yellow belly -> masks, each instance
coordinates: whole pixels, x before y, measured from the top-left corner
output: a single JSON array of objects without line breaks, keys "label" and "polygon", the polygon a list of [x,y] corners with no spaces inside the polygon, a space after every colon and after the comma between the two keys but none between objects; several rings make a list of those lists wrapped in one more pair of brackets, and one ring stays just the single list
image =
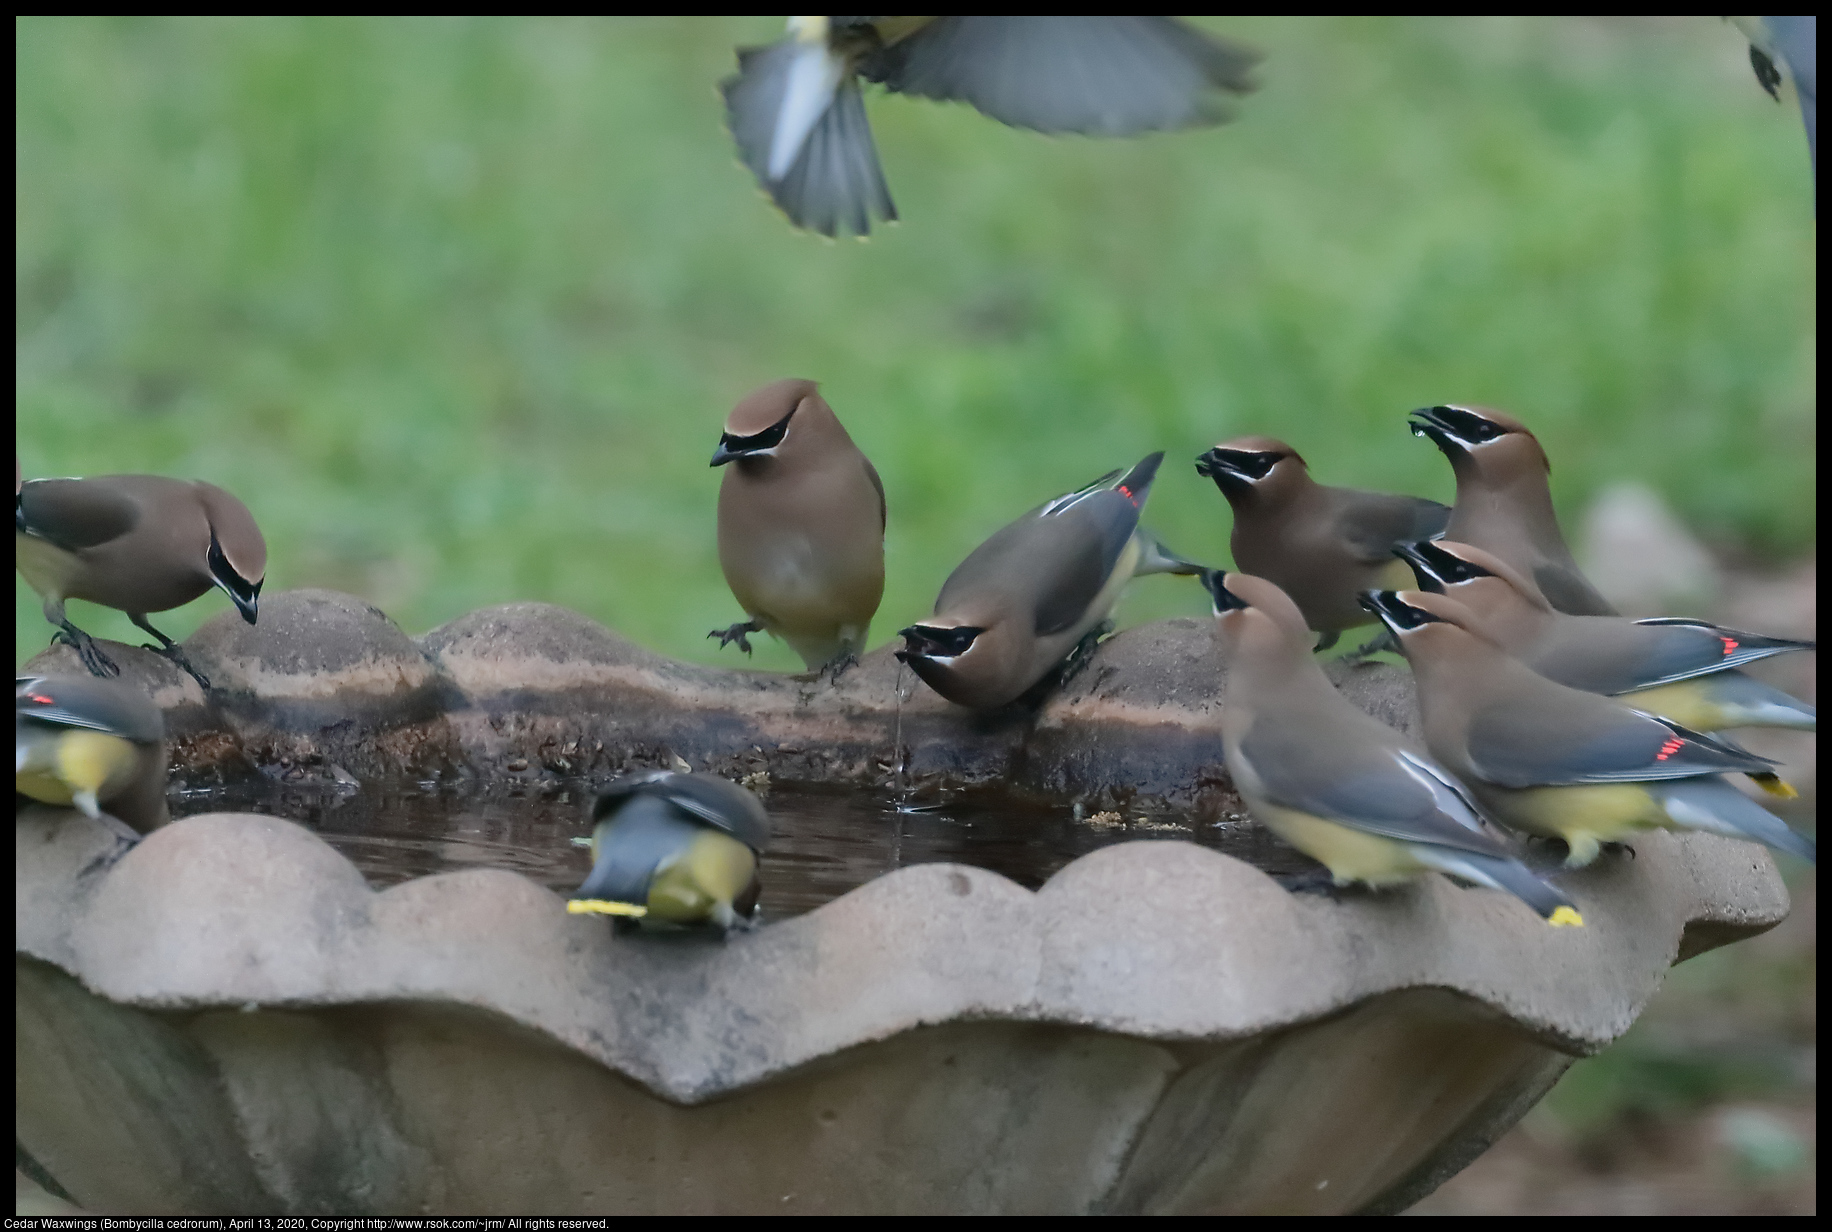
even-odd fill
[{"label": "yellow belly", "polygon": [[1706,680],[1694,679],[1620,695],[1617,700],[1636,709],[1660,716],[1696,731],[1709,732],[1734,724],[1733,718],[1725,713],[1723,708],[1712,701]]},{"label": "yellow belly", "polygon": [[39,538],[16,532],[16,568],[38,595],[49,601],[60,601],[69,594],[72,583],[83,567],[76,556]]},{"label": "yellow belly", "polygon": [[1644,787],[1630,783],[1508,789],[1484,786],[1477,793],[1498,819],[1516,829],[1542,836],[1562,839],[1571,850],[1566,863],[1577,868],[1595,860],[1600,843],[1617,841],[1637,830],[1662,827],[1669,823],[1663,809]]},{"label": "yellow belly", "polygon": [[1250,811],[1280,838],[1326,866],[1337,883],[1364,882],[1373,885],[1392,884],[1427,870],[1404,844],[1297,811],[1249,800]]},{"label": "yellow belly", "polygon": [[750,848],[720,831],[706,830],[696,837],[683,854],[659,869],[651,883],[646,904],[651,916],[674,923],[689,924],[730,915],[732,901],[748,886],[756,871],[756,858]]}]

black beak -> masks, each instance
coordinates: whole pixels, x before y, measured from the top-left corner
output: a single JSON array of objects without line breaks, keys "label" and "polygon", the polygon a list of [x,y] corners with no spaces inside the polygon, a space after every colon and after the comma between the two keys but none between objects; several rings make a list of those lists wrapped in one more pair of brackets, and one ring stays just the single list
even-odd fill
[{"label": "black beak", "polygon": [[1219,449],[1213,448],[1197,456],[1195,463],[1195,469],[1200,476],[1214,480],[1219,477],[1219,472],[1234,473],[1228,467]]},{"label": "black beak", "polygon": [[1445,593],[1445,582],[1433,569],[1429,558],[1424,550],[1427,545],[1423,541],[1414,543],[1401,543],[1393,549],[1395,555],[1407,563],[1411,569],[1421,591],[1440,594]]},{"label": "black beak", "polygon": [[1442,623],[1441,619],[1429,612],[1405,603],[1394,591],[1367,591],[1362,594],[1358,602],[1362,608],[1377,616],[1396,636],[1427,623]]},{"label": "black beak", "polygon": [[747,451],[743,449],[734,450],[729,447],[734,439],[728,434],[723,436],[711,459],[710,466],[716,468],[745,456]]},{"label": "black beak", "polygon": [[231,592],[232,601],[246,623],[253,625],[257,623],[259,597],[258,592],[245,598]]},{"label": "black beak", "polygon": [[1409,425],[1414,435],[1427,437],[1448,457],[1455,457],[1467,452],[1467,448],[1462,441],[1452,435],[1437,414],[1440,408],[1429,407],[1416,410],[1409,416]]},{"label": "black beak", "polygon": [[1228,611],[1245,610],[1250,606],[1225,588],[1223,582],[1226,575],[1222,570],[1205,569],[1199,576],[1202,583],[1211,596],[1215,614],[1219,615]]}]

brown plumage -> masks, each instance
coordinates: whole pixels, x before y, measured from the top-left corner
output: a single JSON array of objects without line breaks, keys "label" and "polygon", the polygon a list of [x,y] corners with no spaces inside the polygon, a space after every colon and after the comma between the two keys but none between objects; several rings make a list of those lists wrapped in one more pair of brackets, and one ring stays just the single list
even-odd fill
[{"label": "brown plumage", "polygon": [[1647,828],[1698,830],[1748,839],[1813,860],[1815,846],[1737,790],[1723,776],[1729,772],[1772,778],[1772,763],[1731,745],[1609,698],[1560,685],[1533,671],[1481,634],[1479,621],[1468,608],[1444,596],[1410,591],[1373,593],[1368,598],[1413,667],[1427,746],[1435,760],[1462,779],[1490,815],[1515,829],[1565,840],[1570,865],[1594,861],[1601,846]]},{"label": "brown plumage", "polygon": [[1616,611],[1578,568],[1560,529],[1549,491],[1549,460],[1536,438],[1518,419],[1489,407],[1442,405],[1416,410],[1410,419],[1413,433],[1430,438],[1451,462],[1457,483],[1456,501],[1444,537],[1489,551],[1529,578],[1555,609],[1574,615],[1616,615]]},{"label": "brown plumage", "polygon": [[1285,442],[1266,436],[1246,436],[1219,444],[1198,457],[1196,470],[1213,480],[1233,510],[1231,545],[1236,565],[1245,573],[1272,581],[1297,605],[1310,629],[1325,635],[1323,645],[1330,645],[1343,630],[1376,623],[1358,600],[1363,591],[1407,584],[1411,576],[1393,554],[1398,544],[1442,534],[1451,513],[1449,507],[1421,498],[1325,486],[1313,481],[1303,458]]},{"label": "brown plumage", "polygon": [[854,443],[812,381],[791,379],[768,384],[740,401],[730,415],[711,465],[727,467],[719,497],[718,542],[723,575],[750,620],[709,634],[751,652],[745,634],[765,630],[789,644],[812,671],[841,671],[861,654],[883,591],[883,543],[886,515],[883,486],[875,469]]},{"label": "brown plumage", "polygon": [[76,479],[41,479],[21,483],[16,498],[16,558],[19,572],[43,599],[45,616],[77,650],[91,673],[113,675],[119,670],[64,613],[65,600],[77,598],[125,611],[136,625],[158,639],[163,653],[209,687],[169,638],[147,623],[148,614],[183,606],[215,587],[223,589],[247,622],[255,623],[266,564],[266,544],[248,508],[234,496],[213,484],[147,475],[115,475]]},{"label": "brown plumage", "polygon": [[1445,594],[1467,607],[1481,623],[1480,631],[1513,656],[1549,679],[1583,691],[1623,697],[1625,703],[1704,732],[1737,726],[1765,726],[1815,730],[1815,709],[1734,669],[1740,665],[1784,653],[1813,649],[1815,643],[1763,636],[1691,619],[1667,618],[1639,621],[1614,616],[1574,616],[1555,611],[1529,581],[1499,558],[1470,545],[1447,540],[1401,547],[1423,591]]}]

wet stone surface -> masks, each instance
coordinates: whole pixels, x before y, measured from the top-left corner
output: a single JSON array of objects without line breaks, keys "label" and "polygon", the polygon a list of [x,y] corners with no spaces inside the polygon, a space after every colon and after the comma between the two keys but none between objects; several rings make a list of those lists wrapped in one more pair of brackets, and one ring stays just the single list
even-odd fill
[{"label": "wet stone surface", "polygon": [[[889,792],[776,787],[765,797],[775,832],[762,864],[764,922],[801,915],[895,868],[948,861],[986,868],[1034,890],[1073,860],[1096,849],[1125,841],[1167,839],[1189,840],[1239,858],[1275,875],[1305,872],[1319,867],[1248,820],[1227,814],[1211,821],[1166,811],[1077,815],[1073,804],[1042,805],[983,790],[937,793],[899,803]],[[544,790],[481,788],[473,782],[372,784],[338,789],[270,783],[184,792],[171,798],[173,817],[232,810],[270,814],[302,823],[352,861],[376,889],[433,873],[489,866],[520,873],[565,896],[590,870],[590,851],[572,840],[588,838],[591,783],[543,783]]]}]

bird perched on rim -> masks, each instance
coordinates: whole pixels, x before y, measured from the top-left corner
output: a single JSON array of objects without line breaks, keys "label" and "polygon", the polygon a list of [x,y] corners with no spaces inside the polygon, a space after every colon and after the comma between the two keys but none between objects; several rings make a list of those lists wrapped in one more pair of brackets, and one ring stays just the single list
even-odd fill
[{"label": "bird perched on rim", "polygon": [[1414,435],[1427,436],[1451,462],[1457,485],[1455,504],[1443,537],[1480,547],[1509,563],[1532,581],[1555,609],[1574,615],[1617,615],[1615,610],[1578,568],[1559,527],[1548,487],[1549,462],[1537,439],[1518,419],[1497,410],[1471,406],[1438,405],[1413,411],[1409,421]]},{"label": "bird perched on rim", "polygon": [[810,381],[791,379],[768,384],[741,399],[730,415],[710,465],[728,467],[721,483],[718,511],[718,545],[723,574],[750,620],[708,634],[751,653],[746,634],[765,630],[789,644],[812,671],[828,670],[835,678],[862,653],[884,586],[883,546],[886,517],[884,490],[878,474]]},{"label": "bird perched on rim", "polygon": [[188,604],[214,587],[223,589],[245,621],[255,624],[266,563],[266,543],[249,510],[239,499],[213,484],[147,475],[113,475],[96,477],[39,479],[20,483],[16,497],[16,559],[18,571],[43,599],[44,616],[61,631],[53,637],[73,646],[92,675],[116,675],[119,670],[87,634],[69,621],[64,610],[67,598],[81,599],[124,611],[136,626],[158,639],[156,650],[209,688],[209,682],[188,661],[174,641],[149,624],[147,615]]},{"label": "bird perched on rim", "polygon": [[1809,147],[1810,161],[1816,171],[1816,15],[1800,16],[1732,17],[1732,21],[1750,41],[1749,55],[1752,67],[1762,88],[1779,103],[1784,92],[1791,87],[1796,96],[1802,115]]},{"label": "bird perched on rim", "polygon": [[874,218],[895,221],[898,216],[882,174],[862,99],[860,79],[880,83],[891,92],[966,103],[1006,125],[1051,133],[1121,136],[1217,123],[1229,115],[1225,98],[1252,90],[1248,74],[1258,54],[1167,16],[1066,16],[790,17],[786,38],[768,46],[738,49],[739,72],[721,83],[729,126],[742,160],[792,223],[832,237],[844,230],[866,237]]},{"label": "bird perched on rim", "polygon": [[1236,565],[1247,574],[1272,581],[1299,607],[1310,629],[1323,635],[1316,649],[1328,649],[1346,629],[1377,623],[1359,602],[1362,591],[1405,585],[1411,577],[1392,553],[1399,543],[1441,535],[1452,513],[1449,507],[1427,499],[1325,486],[1313,481],[1303,458],[1285,442],[1268,436],[1246,436],[1219,444],[1197,457],[1196,472],[1213,480],[1233,511],[1231,546]]},{"label": "bird perched on rim", "polygon": [[592,871],[567,904],[569,914],[606,914],[650,927],[710,925],[724,931],[749,926],[761,892],[756,865],[770,838],[769,816],[753,792],[715,776],[658,771],[627,776],[604,790],[593,803]]},{"label": "bird perched on rim", "polygon": [[952,702],[978,710],[996,709],[1017,700],[1068,658],[1088,653],[1129,579],[1151,573],[1199,574],[1203,567],[1170,552],[1138,523],[1163,453],[1149,455],[1124,475],[1116,470],[1089,485],[1033,509],[986,540],[955,569],[944,584],[930,619],[898,631],[907,644],[896,655],[935,691]]},{"label": "bird perched on rim", "polygon": [[1773,762],[1612,699],[1560,685],[1536,673],[1476,632],[1479,623],[1470,610],[1445,596],[1409,591],[1370,593],[1368,603],[1393,632],[1414,670],[1427,747],[1436,760],[1463,780],[1490,816],[1518,830],[1564,840],[1572,867],[1592,862],[1602,843],[1617,841],[1640,829],[1700,830],[1758,842],[1812,861],[1816,845],[1737,790],[1724,774],[1772,775]]},{"label": "bird perched on rim", "polygon": [[1685,618],[1630,619],[1621,617],[1573,616],[1554,611],[1528,580],[1490,553],[1447,540],[1403,545],[1397,550],[1413,569],[1419,590],[1447,595],[1468,608],[1480,622],[1480,633],[1540,674],[1569,687],[1620,698],[1625,704],[1706,733],[1736,726],[1779,727],[1815,731],[1816,708],[1735,670],[1738,666],[1788,652],[1816,649],[1815,642],[1768,637]]},{"label": "bird perched on rim", "polygon": [[162,712],[139,690],[117,680],[73,675],[37,675],[16,677],[16,790],[18,794],[49,805],[73,808],[100,822],[115,819],[141,835],[169,822],[165,793],[167,763]]},{"label": "bird perched on rim", "polygon": [[1250,575],[1212,571],[1202,576],[1214,602],[1218,640],[1227,677],[1221,720],[1226,762],[1234,783],[1253,815],[1281,838],[1325,865],[1337,885],[1358,882],[1382,887],[1432,870],[1513,894],[1553,925],[1583,924],[1572,900],[1527,870],[1453,776],[1411,746],[1400,733],[1362,712],[1336,691],[1310,653],[1307,622],[1294,602],[1271,582]]}]

